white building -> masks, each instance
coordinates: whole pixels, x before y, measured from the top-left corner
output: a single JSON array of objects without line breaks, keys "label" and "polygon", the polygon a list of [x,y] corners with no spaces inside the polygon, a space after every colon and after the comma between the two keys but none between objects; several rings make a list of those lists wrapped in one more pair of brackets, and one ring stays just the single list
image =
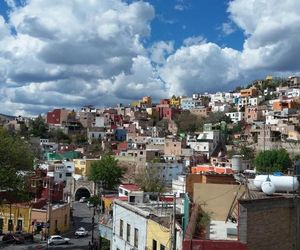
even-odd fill
[{"label": "white building", "polygon": [[210,95],[211,99],[211,102],[214,103],[218,102],[222,103],[225,102],[225,93],[223,92],[218,92],[214,94],[212,94]]},{"label": "white building", "polygon": [[97,127],[102,128],[106,126],[104,125],[108,123],[108,118],[103,116],[99,116],[99,115],[95,117],[95,122],[94,127]]},{"label": "white building", "polygon": [[103,129],[105,128],[100,128],[92,127],[94,128],[89,128],[87,131],[87,138],[89,143],[91,144],[93,140],[103,140],[105,138],[106,134],[105,130]]},{"label": "white building", "polygon": [[184,175],[179,175],[177,180],[173,180],[172,183],[172,192],[176,194],[177,197],[179,197],[181,193],[182,194],[186,193],[186,176]]},{"label": "white building", "polygon": [[165,143],[165,137],[153,137],[149,138],[148,142],[149,144],[158,145],[164,145]]},{"label": "white building", "polygon": [[156,173],[160,176],[158,177],[167,184],[171,184],[173,180],[178,178],[178,176],[184,173],[184,165],[182,162],[174,161],[175,162],[169,161],[171,162],[160,162],[156,163],[148,162],[146,164],[146,169],[155,168],[156,171],[153,172]]},{"label": "white building", "polygon": [[289,89],[285,92],[285,96],[287,96],[289,98],[300,97],[300,89],[298,89],[292,88],[294,89]]},{"label": "white building", "polygon": [[130,250],[134,249],[141,250],[145,250],[147,245],[147,217],[150,213],[134,207],[127,203],[117,200],[115,200],[113,207],[113,229],[112,250]]},{"label": "white building", "polygon": [[219,143],[221,138],[220,137],[220,131],[218,130],[212,130],[210,131],[204,131],[197,136],[188,136],[187,139],[187,145],[196,152],[200,152],[210,157],[210,156]]},{"label": "white building", "polygon": [[226,103],[212,103],[211,107],[211,111],[214,112],[228,112],[230,109],[231,107],[232,106]]},{"label": "white building", "polygon": [[181,108],[184,110],[188,110],[202,106],[203,106],[203,103],[201,99],[194,99],[190,97],[186,97],[181,99]]},{"label": "white building", "polygon": [[227,112],[225,115],[229,117],[233,123],[236,123],[240,121],[244,120],[245,113],[243,112]]},{"label": "white building", "polygon": [[[53,163],[49,165],[48,166],[47,176],[52,177],[54,177],[54,181],[57,182],[61,182],[65,181],[70,180],[72,179],[75,172],[75,166],[73,162],[68,161],[64,161],[60,163]],[[49,170],[53,170],[54,171],[49,171]]]}]

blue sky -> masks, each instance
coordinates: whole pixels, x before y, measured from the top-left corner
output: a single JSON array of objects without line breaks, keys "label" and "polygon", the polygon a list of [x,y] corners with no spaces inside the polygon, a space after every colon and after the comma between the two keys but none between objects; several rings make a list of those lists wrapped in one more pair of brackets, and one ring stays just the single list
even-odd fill
[{"label": "blue sky", "polygon": [[[197,1],[187,0],[183,1],[165,0],[153,0],[148,1],[155,6],[156,12],[156,17],[152,23],[152,32],[151,41],[160,40],[176,40],[175,46],[180,47],[185,38],[195,36],[202,36],[211,42],[217,43],[221,46],[229,46],[235,49],[241,50],[242,49],[244,37],[243,32],[230,22],[227,11],[228,3],[230,1],[216,0],[205,0]],[[232,34],[228,35],[222,33],[222,23],[231,23],[231,24],[235,30]],[[176,6],[180,6],[180,9],[176,9]]]},{"label": "blue sky", "polygon": [[153,99],[167,98],[173,95],[190,95],[197,93],[231,90],[240,85],[245,85],[256,79],[262,79],[269,75],[284,77],[300,74],[300,63],[294,58],[300,58],[300,39],[298,35],[300,31],[300,0],[279,1],[275,0],[146,0],[142,1],[130,0],[79,0],[75,1],[57,0],[1,0],[0,5],[0,91],[1,113],[20,115],[36,115],[52,109],[61,107],[79,109],[82,105],[91,104],[98,106],[113,106],[118,103],[127,104],[146,95],[151,95]]}]

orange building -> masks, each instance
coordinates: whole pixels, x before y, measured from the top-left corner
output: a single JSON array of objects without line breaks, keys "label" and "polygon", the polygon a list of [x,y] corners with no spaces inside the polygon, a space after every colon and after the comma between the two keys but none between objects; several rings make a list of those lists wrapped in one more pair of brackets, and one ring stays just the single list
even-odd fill
[{"label": "orange building", "polygon": [[199,165],[191,168],[191,172],[194,174],[199,173],[204,173],[211,172],[221,174],[231,174],[233,173],[231,168],[225,167],[216,167],[209,165]]},{"label": "orange building", "polygon": [[295,100],[287,99],[289,100],[278,100],[273,102],[273,106],[272,106],[274,111],[281,111],[286,108],[290,109],[297,108],[299,106],[297,102],[293,101]]},{"label": "orange building", "polygon": [[256,88],[254,87],[252,87],[248,89],[242,89],[240,92],[240,97],[254,97],[258,96],[258,92]]},{"label": "orange building", "polygon": [[150,104],[148,105],[152,104],[152,100],[150,96],[144,96],[142,99],[142,103],[146,104]]}]

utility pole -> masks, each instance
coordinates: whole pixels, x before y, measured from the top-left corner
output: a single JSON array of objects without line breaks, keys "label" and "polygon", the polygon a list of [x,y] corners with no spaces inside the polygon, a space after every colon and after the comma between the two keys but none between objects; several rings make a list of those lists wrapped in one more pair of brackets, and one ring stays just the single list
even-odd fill
[{"label": "utility pole", "polygon": [[95,205],[93,206],[93,210],[92,225],[92,246],[94,246],[94,224],[95,210]]},{"label": "utility pole", "polygon": [[10,202],[9,205],[10,203],[9,209],[10,207],[10,217],[9,221],[10,219],[9,227],[10,235],[12,230],[13,224],[11,214],[11,208],[12,204],[11,206],[11,200]]},{"label": "utility pole", "polygon": [[50,229],[50,223],[51,207],[51,196],[50,181],[50,177],[48,177],[48,203],[46,217],[46,221],[45,225],[47,229],[46,232],[47,230],[46,239],[46,249],[48,249],[48,241]]},{"label": "utility pole", "polygon": [[174,194],[173,197],[173,208],[172,217],[171,234],[171,248],[169,249],[173,250],[176,250],[176,194]]}]

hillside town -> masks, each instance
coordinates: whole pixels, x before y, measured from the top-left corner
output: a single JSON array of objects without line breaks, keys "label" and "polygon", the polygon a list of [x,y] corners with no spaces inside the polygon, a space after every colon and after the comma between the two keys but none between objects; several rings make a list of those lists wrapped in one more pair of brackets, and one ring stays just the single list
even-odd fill
[{"label": "hillside town", "polygon": [[93,104],[76,109],[58,107],[36,117],[10,116],[0,113],[0,171],[0,177],[3,182],[0,186],[0,231],[3,236],[0,246],[6,249],[22,249],[26,246],[36,249],[56,248],[56,242],[70,244],[72,249],[154,250],[225,249],[300,249],[299,221],[300,215],[299,183],[300,173],[300,77],[277,78],[271,75],[231,91],[212,93],[195,93],[190,96],[176,95],[155,101],[147,94],[127,105],[120,104],[115,107],[103,108]]}]

